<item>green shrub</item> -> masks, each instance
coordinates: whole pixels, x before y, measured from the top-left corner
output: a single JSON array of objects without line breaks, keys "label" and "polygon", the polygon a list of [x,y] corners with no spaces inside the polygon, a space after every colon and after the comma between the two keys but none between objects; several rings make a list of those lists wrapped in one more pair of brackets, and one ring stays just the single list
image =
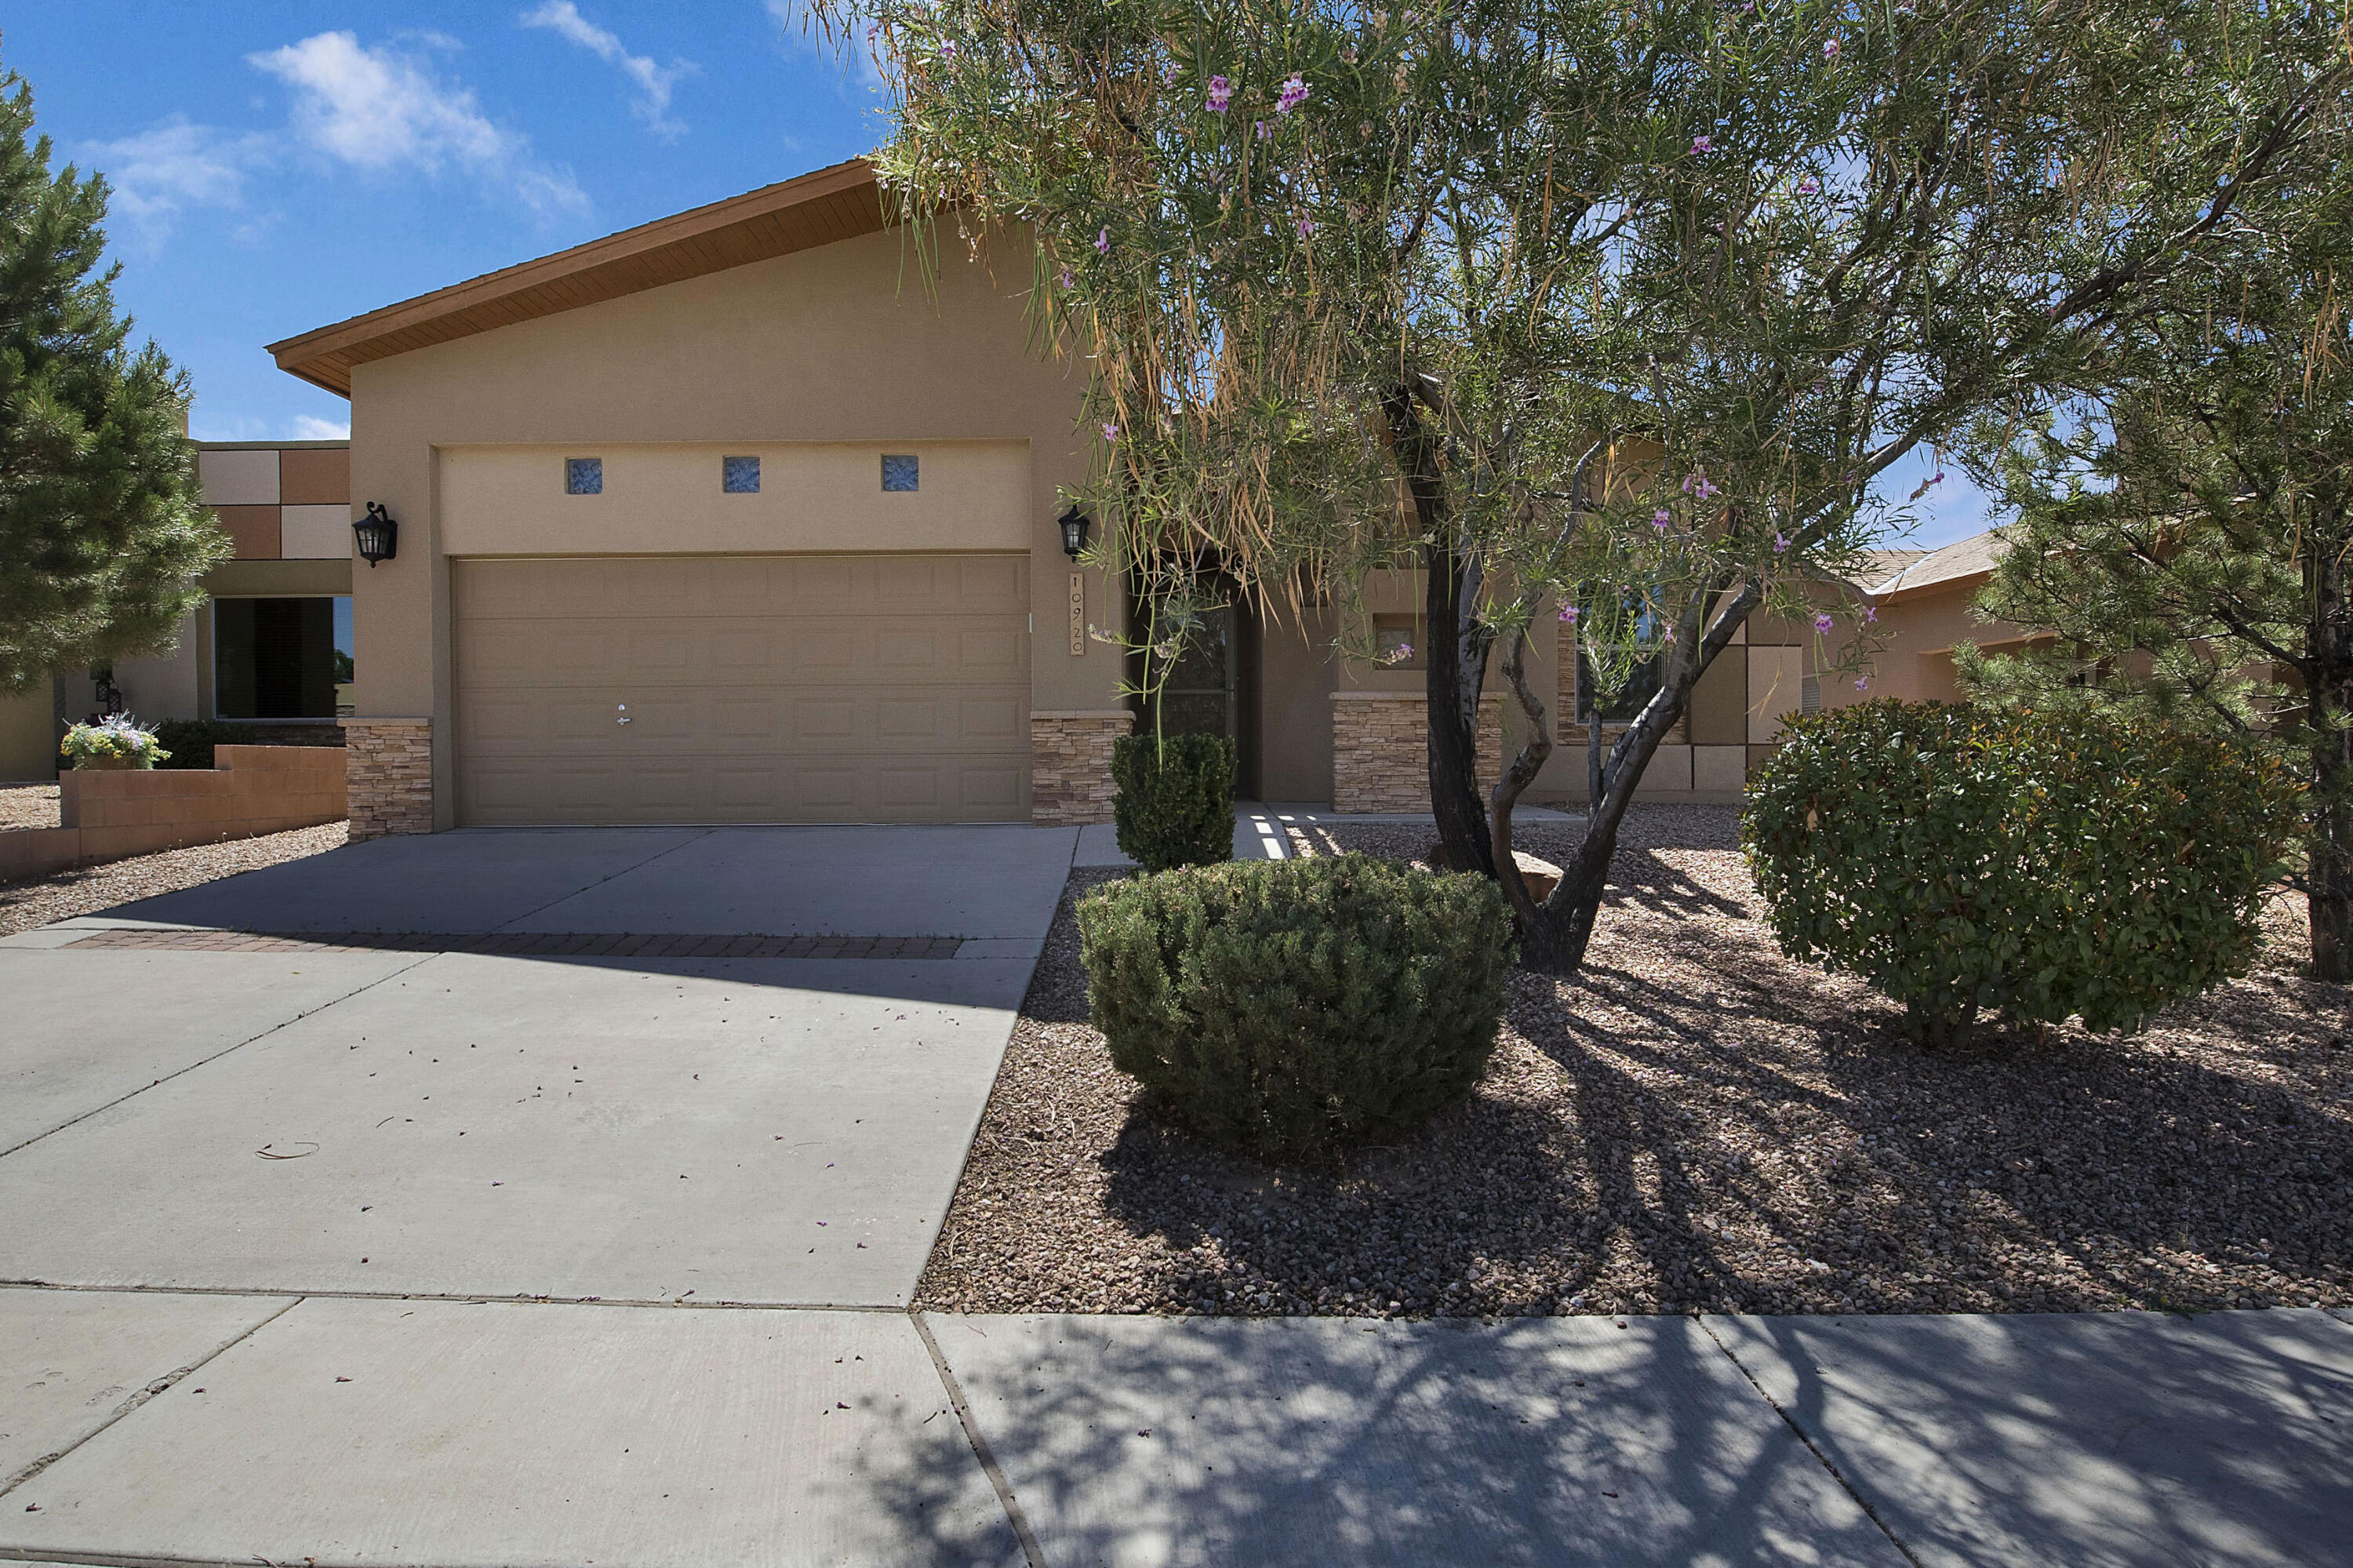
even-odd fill
[{"label": "green shrub", "polygon": [[1752,782],[1742,837],[1777,938],[1787,954],[1860,974],[1906,1008],[1905,1032],[1928,1044],[1965,1042],[1981,1009],[2022,1022],[2056,1022],[2078,1013],[2094,1032],[2137,1032],[2155,1011],[2244,970],[2259,934],[2258,909],[2298,828],[2298,789],[2280,765],[2246,748],[2190,735],[2135,730],[2094,718],[1879,701],[1791,721],[1782,747]]},{"label": "green shrub", "polygon": [[1121,736],[1114,741],[1113,770],[1117,789],[1114,817],[1118,847],[1148,871],[1160,872],[1182,866],[1214,864],[1230,860],[1234,830],[1232,787],[1235,760],[1234,744],[1222,736],[1187,733],[1156,740],[1151,736]]},{"label": "green shrub", "polygon": [[1402,1132],[1465,1096],[1483,1073],[1498,1034],[1512,951],[1512,924],[1497,885],[1483,877],[1441,875],[1356,854],[1334,858],[1232,863],[1173,872],[1110,885],[1082,900],[1077,915],[1094,1021],[1106,1036],[1114,1065],[1162,1097],[1179,1118],[1211,1140],[1268,1159],[1319,1161],[1351,1145]]},{"label": "green shrub", "polygon": [[237,726],[223,721],[200,719],[171,719],[159,722],[156,727],[158,736],[172,753],[169,768],[207,770],[215,766],[214,748],[218,744],[241,744],[245,733]]}]

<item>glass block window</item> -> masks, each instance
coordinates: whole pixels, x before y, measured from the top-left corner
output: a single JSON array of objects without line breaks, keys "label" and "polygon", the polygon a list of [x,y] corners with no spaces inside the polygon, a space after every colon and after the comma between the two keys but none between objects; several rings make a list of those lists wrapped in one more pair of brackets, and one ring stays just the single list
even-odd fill
[{"label": "glass block window", "polygon": [[602,465],[600,458],[573,458],[565,460],[565,486],[567,493],[576,495],[593,495],[602,493]]},{"label": "glass block window", "polygon": [[915,455],[884,455],[881,459],[881,487],[886,492],[916,492],[919,488],[919,461]]},{"label": "glass block window", "polygon": [[723,458],[723,491],[727,493],[751,494],[759,493],[761,488],[761,459],[756,456],[731,456]]}]

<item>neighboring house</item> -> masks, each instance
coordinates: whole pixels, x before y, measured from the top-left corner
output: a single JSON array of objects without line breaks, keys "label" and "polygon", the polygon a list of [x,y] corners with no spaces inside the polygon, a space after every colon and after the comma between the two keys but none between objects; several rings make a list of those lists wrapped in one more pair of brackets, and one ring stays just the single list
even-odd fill
[{"label": "neighboring house", "polygon": [[1950,701],[1961,698],[1953,656],[1954,645],[1967,641],[1991,652],[2013,652],[2032,642],[2049,641],[2051,634],[2005,621],[1982,620],[1971,610],[1972,603],[1998,564],[2007,543],[1990,529],[1930,552],[1881,551],[1885,575],[1862,587],[1864,601],[1875,608],[1878,645],[1866,689],[1854,689],[1852,676],[1831,677],[1818,702],[1810,691],[1806,706],[1839,706],[1879,697]]},{"label": "neighboring house", "polygon": [[[117,660],[110,671],[124,708],[142,721],[213,717],[252,726],[257,740],[297,739],[296,726],[329,731],[351,702],[352,564],[348,442],[340,441],[195,442],[204,499],[236,544],[236,557],[206,575],[206,601],[183,622],[174,650],[163,655]],[[45,779],[58,771],[57,744],[64,725],[96,713],[100,700],[91,671],[58,672],[48,689],[0,702],[0,779]]]},{"label": "neighboring house", "polygon": [[[1119,651],[1088,638],[1086,627],[1126,624],[1121,585],[1065,557],[1056,519],[1091,459],[1079,425],[1083,370],[1031,353],[1024,254],[944,243],[939,277],[927,282],[912,243],[887,225],[871,170],[852,161],[273,344],[281,368],[352,399],[352,509],[380,502],[400,525],[396,557],[353,574],[358,678],[347,728],[355,835],[478,824],[779,821],[1095,821],[1109,818],[1111,740],[1132,726]],[[1354,808],[1427,810],[1419,671],[1338,659],[1333,611],[1270,621],[1236,608],[1171,688],[1169,713],[1236,738],[1247,795]],[[1799,697],[1805,638],[1764,627],[1714,670],[1649,783],[1659,799],[1736,799],[1745,769]],[[1383,639],[1410,640],[1419,592],[1403,572],[1368,596]],[[1565,747],[1535,793],[1556,800],[1582,791],[1583,757]],[[1558,647],[1537,649],[1539,690],[1557,684]]]}]

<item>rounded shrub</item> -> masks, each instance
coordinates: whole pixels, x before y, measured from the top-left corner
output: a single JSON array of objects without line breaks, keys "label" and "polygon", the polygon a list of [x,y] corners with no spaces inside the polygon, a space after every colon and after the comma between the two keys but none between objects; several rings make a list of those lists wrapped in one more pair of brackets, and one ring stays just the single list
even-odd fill
[{"label": "rounded shrub", "polygon": [[1965,1042],[1981,1011],[2042,1024],[2079,1015],[2094,1032],[2137,1032],[2155,1011],[2244,970],[2259,936],[2259,906],[2298,830],[2298,789],[2280,763],[2227,741],[2078,716],[1880,701],[1791,720],[1780,748],[1751,782],[1743,843],[1784,952],[1861,975],[1905,1008],[1905,1032],[1930,1045]]},{"label": "rounded shrub", "polygon": [[1234,831],[1232,784],[1236,753],[1231,740],[1220,736],[1187,734],[1163,737],[1131,736],[1115,738],[1113,761],[1116,840],[1121,850],[1149,872],[1230,861]]},{"label": "rounded shrub", "polygon": [[1497,885],[1485,878],[1438,874],[1356,854],[1304,860],[1237,863],[1142,877],[1108,885],[1081,901],[1077,915],[1094,1021],[1106,1037],[1114,1065],[1159,1096],[1179,1119],[1213,1141],[1269,1160],[1320,1162],[1349,1146],[1402,1132],[1465,1096],[1482,1075],[1498,1036],[1512,953],[1512,924]]}]

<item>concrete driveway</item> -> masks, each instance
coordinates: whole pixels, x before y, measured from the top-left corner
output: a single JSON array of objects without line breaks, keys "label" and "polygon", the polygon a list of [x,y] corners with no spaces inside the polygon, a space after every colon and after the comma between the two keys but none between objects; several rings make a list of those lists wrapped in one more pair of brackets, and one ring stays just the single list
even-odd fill
[{"label": "concrete driveway", "polygon": [[[1075,831],[953,828],[480,832],[375,842],[141,903],[0,943],[0,986],[14,1016],[0,1059],[0,1277],[79,1287],[880,1307],[905,1304],[944,1213],[1071,862]],[[216,932],[305,933],[336,950],[289,940],[218,951]],[[923,958],[757,955],[896,952],[913,948]]]}]

